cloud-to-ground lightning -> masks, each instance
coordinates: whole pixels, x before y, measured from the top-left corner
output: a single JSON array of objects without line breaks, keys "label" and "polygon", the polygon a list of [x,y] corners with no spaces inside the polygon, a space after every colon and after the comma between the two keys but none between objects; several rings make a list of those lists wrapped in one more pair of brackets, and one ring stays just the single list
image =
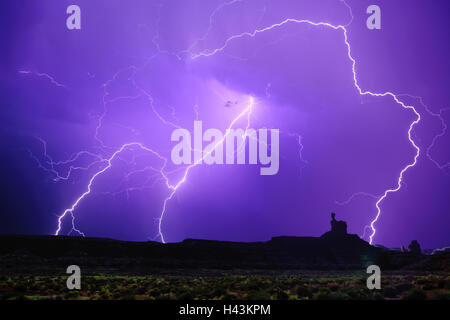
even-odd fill
[{"label": "cloud-to-ground lightning", "polygon": [[371,244],[376,233],[375,224],[378,220],[381,214],[381,203],[386,199],[389,194],[399,191],[401,188],[405,172],[416,165],[421,150],[416,144],[412,137],[412,129],[420,122],[421,117],[414,106],[407,105],[399,99],[399,96],[389,91],[382,93],[378,93],[367,90],[363,90],[360,86],[357,79],[356,65],[356,61],[353,57],[351,51],[351,46],[348,39],[348,29],[343,25],[336,25],[326,22],[316,22],[305,19],[298,19],[288,18],[282,21],[260,29],[256,29],[251,32],[245,32],[231,36],[226,39],[221,47],[192,54],[190,58],[195,59],[202,57],[209,57],[225,50],[230,42],[234,40],[246,37],[250,37],[252,38],[261,33],[278,28],[289,23],[306,24],[317,27],[324,27],[342,31],[344,37],[344,41],[347,48],[347,55],[352,64],[353,83],[358,92],[362,96],[367,95],[375,97],[390,97],[399,105],[403,108],[411,111],[415,114],[416,118],[410,125],[408,131],[408,139],[416,151],[413,161],[407,165],[401,170],[395,187],[385,190],[382,195],[375,204],[377,211],[375,218],[370,222],[371,233],[369,236],[369,241]]},{"label": "cloud-to-ground lightning", "polygon": [[[431,142],[426,149],[425,152],[426,157],[439,169],[444,171],[446,169],[450,168],[450,162],[442,164],[440,163],[432,157],[431,152],[435,145],[436,141],[447,133],[448,127],[443,117],[443,112],[450,110],[450,108],[443,108],[436,112],[432,111],[424,102],[422,97],[405,94],[397,94],[397,97],[401,97],[403,96],[418,100],[421,105],[427,114],[433,117],[438,118],[441,124],[441,132],[437,134],[432,138]],[[359,196],[363,196],[372,198],[376,200],[377,216],[379,216],[381,208],[379,208],[380,200],[383,201],[386,196],[384,192],[382,196],[364,192],[358,192],[353,194],[346,200],[341,202],[335,201],[336,204],[341,205],[346,205],[350,203],[355,197]],[[373,230],[374,227],[373,224],[364,226],[364,231],[362,237],[363,239],[366,233],[367,229]],[[410,129],[409,134],[411,140],[411,131]],[[405,182],[401,181],[404,186]],[[395,190],[391,191],[395,193]]]},{"label": "cloud-to-ground lightning", "polygon": [[249,118],[254,102],[254,98],[250,96],[250,101],[245,109],[235,117],[228,127],[226,133],[221,140],[217,141],[211,149],[203,153],[203,156],[192,164],[186,167],[183,177],[175,184],[170,184],[169,179],[164,171],[167,161],[168,160],[155,151],[145,146],[141,143],[136,142],[124,144],[107,159],[104,160],[106,164],[102,169],[94,174],[89,181],[86,191],[77,198],[70,208],[67,208],[58,218],[58,226],[55,232],[55,235],[59,235],[62,227],[62,221],[68,213],[72,216],[72,229],[82,235],[85,235],[75,227],[73,212],[82,200],[91,193],[92,185],[97,177],[112,167],[113,160],[124,150],[131,147],[136,146],[153,154],[163,161],[163,165],[159,171],[170,191],[169,195],[164,199],[163,206],[159,219],[158,228],[158,233],[160,238],[163,243],[165,242],[164,236],[162,232],[162,223],[164,215],[166,211],[167,202],[172,199],[177,191],[186,180],[190,170],[199,164],[222,144],[227,136],[229,135],[230,131],[237,121],[247,114],[248,114],[248,120],[246,129],[244,135],[247,131],[249,126]]},{"label": "cloud-to-ground lightning", "polygon": [[127,143],[123,145],[117,150],[107,159],[104,160],[106,164],[102,169],[98,171],[91,177],[87,186],[87,190],[77,198],[70,208],[67,208],[58,218],[58,226],[55,232],[55,235],[59,235],[62,227],[62,221],[68,213],[72,216],[72,229],[81,234],[84,235],[83,233],[75,228],[73,212],[78,205],[84,198],[90,194],[92,189],[92,185],[97,177],[102,174],[109,169],[112,165],[112,161],[123,151],[128,148],[135,146],[139,147],[139,148],[149,152],[163,160],[163,165],[161,171],[162,173],[167,161],[167,160],[158,153],[151,149],[146,147],[142,144],[138,142],[134,142],[130,143]]},{"label": "cloud-to-ground lightning", "polygon": [[[211,13],[207,30],[201,37],[197,39],[185,50],[178,53],[174,53],[161,49],[157,41],[159,37],[159,31],[153,38],[158,54],[167,54],[175,56],[180,60],[182,53],[187,53],[189,59],[207,58],[225,50],[230,42],[241,38],[252,37],[264,32],[275,29],[290,23],[305,24],[316,27],[322,27],[342,32],[347,51],[347,55],[352,67],[353,84],[360,96],[387,97],[392,98],[396,104],[407,110],[412,111],[416,117],[414,121],[410,123],[408,131],[408,139],[416,152],[413,159],[399,173],[396,186],[387,189],[379,196],[364,194],[376,198],[376,216],[364,230],[370,229],[369,239],[371,244],[376,233],[375,225],[381,215],[381,205],[389,195],[400,190],[404,182],[404,175],[411,168],[415,166],[421,151],[412,137],[413,128],[421,121],[421,116],[414,106],[407,105],[400,100],[401,95],[390,92],[378,93],[362,89],[359,84],[356,69],[356,60],[353,58],[347,28],[354,19],[351,8],[344,0],[340,0],[349,10],[351,17],[350,22],[345,25],[334,25],[327,22],[288,18],[280,22],[248,32],[233,35],[224,40],[223,45],[217,48],[197,52],[193,52],[198,43],[206,39],[212,30],[214,19],[219,11],[242,0],[232,0],[223,3]],[[82,200],[90,194],[96,178],[103,174],[112,167],[114,161],[125,150],[137,148],[150,152],[163,161],[162,168],[150,168],[163,178],[170,193],[164,199],[162,209],[158,221],[158,235],[162,242],[166,242],[162,230],[162,224],[167,208],[168,202],[173,198],[177,191],[186,181],[189,171],[200,163],[209,154],[222,144],[227,135],[215,144],[213,149],[204,153],[202,159],[184,168],[184,173],[181,179],[175,184],[170,184],[165,168],[167,160],[158,153],[139,142],[132,142],[124,144],[120,147],[115,149],[106,146],[98,135],[107,112],[107,104],[114,100],[108,100],[108,86],[122,71],[129,70],[133,72],[129,79],[139,92],[137,96],[118,97],[113,99],[128,99],[143,96],[147,98],[153,112],[164,124],[174,127],[180,126],[163,118],[155,108],[153,99],[150,93],[137,85],[133,78],[139,68],[131,66],[115,73],[112,79],[104,83],[103,112],[100,116],[95,131],[95,139],[100,145],[101,149],[116,150],[108,157],[102,157],[96,154],[83,151],[75,155],[65,162],[59,162],[65,164],[70,163],[84,154],[94,157],[94,162],[87,167],[70,167],[68,175],[60,175],[54,167],[56,163],[48,156],[45,148],[46,163],[51,167],[46,169],[54,174],[57,180],[66,180],[73,170],[90,168],[94,164],[104,164],[99,170],[95,172],[89,180],[86,191],[79,196],[71,206],[58,216],[58,225],[55,235],[60,234],[63,220],[69,214],[72,219],[72,231],[85,235],[75,227],[74,211]],[[431,160],[441,169],[450,167],[449,163],[442,165],[435,161],[430,155],[430,151],[434,146],[437,139],[445,134],[447,127],[443,118],[441,109],[440,114],[430,113],[441,118],[443,128],[442,132],[433,139],[431,144],[426,151],[427,157]],[[233,127],[238,120],[247,115],[249,124],[249,117],[255,100],[251,96],[247,107],[229,124],[227,132]],[[57,86],[67,88],[46,73],[35,73],[25,70],[19,72],[25,74],[35,74],[40,77],[45,77]],[[300,158],[304,161],[301,154],[303,147],[300,135],[294,134],[298,138]],[[270,83],[266,88],[266,97],[270,98]],[[198,105],[194,105],[196,120],[198,117]],[[364,195],[358,192],[345,202],[350,201],[355,195]],[[154,55],[147,60],[146,65],[152,60]],[[431,112],[427,107],[427,112]]]},{"label": "cloud-to-ground lightning", "polygon": [[168,184],[168,179],[166,179],[167,185],[171,190],[169,196],[165,198],[162,211],[159,220],[158,227],[158,231],[160,238],[163,243],[165,242],[164,237],[162,231],[162,223],[165,212],[166,212],[167,202],[172,199],[176,192],[182,184],[186,181],[189,171],[193,168],[199,164],[208,156],[220,146],[221,146],[226,138],[229,134],[235,123],[247,114],[248,116],[247,126],[244,132],[244,139],[246,135],[249,127],[250,121],[250,116],[254,103],[254,98],[250,96],[250,101],[245,109],[235,117],[228,127],[224,136],[220,140],[215,143],[211,149],[203,153],[203,156],[192,164],[187,167],[182,178],[174,185]]}]

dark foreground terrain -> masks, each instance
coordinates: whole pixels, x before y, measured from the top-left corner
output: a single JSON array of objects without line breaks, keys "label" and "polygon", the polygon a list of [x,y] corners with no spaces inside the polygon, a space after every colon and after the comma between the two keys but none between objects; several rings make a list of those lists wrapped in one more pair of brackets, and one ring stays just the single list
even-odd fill
[{"label": "dark foreground terrain", "polygon": [[[197,240],[186,240],[180,243],[162,244],[155,242],[127,242],[108,239],[50,236],[0,236],[0,299],[231,299],[445,299],[450,299],[450,254],[420,255],[385,250],[371,246],[356,236],[349,234],[337,237],[326,235],[318,238],[308,237],[278,237],[266,242],[243,243]],[[382,273],[382,290],[368,290],[366,284],[367,276],[366,267],[372,264],[380,266]],[[77,265],[81,268],[82,278],[81,290],[68,290],[66,286],[67,275],[66,270],[69,265]]]},{"label": "dark foreground terrain", "polygon": [[260,275],[252,272],[236,274],[218,271],[207,276],[181,275],[172,275],[124,276],[105,274],[82,276],[82,285],[81,290],[67,290],[66,285],[67,275],[62,274],[55,276],[0,276],[0,299],[14,300],[19,299],[37,300],[44,299],[75,299],[79,300],[98,299],[135,299],[139,300],[172,299],[206,299],[235,300],[239,299],[250,300],[268,300],[272,299],[283,300],[348,300],[352,299],[377,300],[387,300],[410,299],[414,300],[437,299],[450,300],[450,278],[449,273],[437,272],[432,274],[420,272],[387,272],[382,274],[382,290],[368,290],[366,286],[367,273],[354,271],[327,272],[319,271],[294,271]]}]

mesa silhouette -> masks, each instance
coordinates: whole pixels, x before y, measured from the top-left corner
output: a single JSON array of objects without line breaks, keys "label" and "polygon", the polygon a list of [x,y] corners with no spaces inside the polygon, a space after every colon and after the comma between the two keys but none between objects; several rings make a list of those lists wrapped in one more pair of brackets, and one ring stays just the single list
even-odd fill
[{"label": "mesa silhouette", "polygon": [[449,268],[450,253],[433,256],[426,256],[419,253],[391,251],[371,245],[354,234],[348,234],[346,222],[335,220],[336,215],[332,214],[331,229],[320,237],[295,237],[287,236],[275,237],[265,242],[236,242],[187,239],[179,243],[135,242],[98,238],[89,238],[66,236],[36,236],[4,235],[0,236],[0,273],[44,273],[63,272],[68,265],[77,264],[86,272],[142,273],[165,272],[188,270],[297,270],[301,269],[318,270],[340,270],[361,269],[372,264],[376,264],[385,269],[396,269],[405,268],[414,269],[441,270]]}]

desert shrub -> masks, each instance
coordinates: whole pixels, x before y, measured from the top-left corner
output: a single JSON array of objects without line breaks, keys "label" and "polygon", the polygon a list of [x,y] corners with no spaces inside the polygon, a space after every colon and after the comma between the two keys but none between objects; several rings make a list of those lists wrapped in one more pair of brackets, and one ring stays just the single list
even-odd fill
[{"label": "desert shrub", "polygon": [[20,284],[16,284],[14,287],[14,289],[20,292],[22,292],[26,291],[27,288],[26,287],[23,283],[18,283]]},{"label": "desert shrub", "polygon": [[436,300],[450,300],[450,291],[443,292],[441,291],[436,291],[432,293],[431,299]]},{"label": "desert shrub", "polygon": [[75,290],[71,290],[67,292],[62,295],[62,298],[65,299],[73,299],[78,296],[79,292]]},{"label": "desert shrub", "polygon": [[186,291],[184,292],[183,292],[177,296],[177,299],[182,300],[193,300],[194,298],[190,292]]},{"label": "desert shrub", "polygon": [[329,283],[327,286],[330,290],[331,291],[335,292],[339,290],[339,285],[340,284],[336,283],[332,282],[334,283]]},{"label": "desert shrub", "polygon": [[417,288],[411,290],[402,298],[405,300],[424,300],[428,297],[427,296],[424,290]]},{"label": "desert shrub", "polygon": [[395,286],[396,290],[400,293],[410,290],[414,287],[411,283],[402,283],[400,284]]},{"label": "desert shrub", "polygon": [[395,298],[399,293],[399,292],[396,287],[386,287],[384,288],[383,289],[383,293],[385,297],[390,298]]},{"label": "desert shrub", "polygon": [[99,294],[99,298],[103,300],[104,300],[108,299],[111,295],[110,291],[106,288],[104,287],[100,290]]},{"label": "desert shrub", "polygon": [[160,295],[155,299],[160,300],[171,300],[176,298],[169,293],[165,293]]},{"label": "desert shrub", "polygon": [[442,286],[446,289],[450,289],[450,279],[446,279],[445,281],[444,279],[444,286]]},{"label": "desert shrub", "polygon": [[383,295],[379,293],[375,293],[373,296],[373,299],[376,300],[384,300],[384,299]]},{"label": "desert shrub", "polygon": [[307,297],[311,298],[312,296],[312,294],[308,288],[309,287],[303,286],[298,286],[295,291],[297,295],[299,298],[303,297]]},{"label": "desert shrub", "polygon": [[238,298],[238,296],[233,293],[227,293],[223,296],[223,300],[237,300]]},{"label": "desert shrub", "polygon": [[316,300],[346,300],[350,299],[350,296],[349,296],[345,293],[331,292],[327,290],[323,290],[325,291],[319,291],[318,293],[314,294],[313,299]]},{"label": "desert shrub", "polygon": [[[271,297],[269,293],[265,291],[261,290],[257,291],[255,290],[253,290],[248,293],[247,299],[252,300],[270,300]],[[288,298],[287,294],[286,297],[286,299],[281,299],[284,300],[288,299]]]},{"label": "desert shrub", "polygon": [[219,297],[226,294],[227,292],[226,288],[223,287],[223,286],[219,286],[215,288],[214,289],[212,293],[213,297]]},{"label": "desert shrub", "polygon": [[355,299],[361,299],[362,297],[358,289],[351,287],[350,288],[346,290],[346,292],[349,296],[350,298]]},{"label": "desert shrub", "polygon": [[275,299],[278,300],[288,300],[289,298],[288,294],[282,290],[278,290],[275,296]]}]

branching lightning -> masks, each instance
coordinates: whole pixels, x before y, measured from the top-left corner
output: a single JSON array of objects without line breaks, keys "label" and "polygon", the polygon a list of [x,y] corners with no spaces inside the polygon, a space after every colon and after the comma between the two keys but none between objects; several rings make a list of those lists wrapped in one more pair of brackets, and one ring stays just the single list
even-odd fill
[{"label": "branching lightning", "polygon": [[303,157],[303,152],[304,146],[302,142],[302,136],[297,133],[289,133],[288,136],[296,138],[299,147],[298,152],[298,153],[300,160],[303,164],[300,170],[301,170],[309,163]]},{"label": "branching lightning", "polygon": [[273,24],[267,27],[255,30],[251,32],[246,32],[231,36],[225,40],[222,46],[218,48],[210,50],[206,50],[199,53],[192,54],[190,58],[194,59],[212,56],[225,50],[230,42],[234,40],[246,37],[254,37],[258,34],[277,28],[289,23],[306,24],[318,27],[323,27],[330,28],[334,30],[341,30],[344,36],[344,41],[347,48],[347,55],[352,64],[352,72],[354,85],[358,92],[362,96],[367,95],[375,97],[390,97],[403,108],[410,110],[415,114],[416,118],[410,125],[408,131],[408,139],[416,151],[413,161],[403,168],[398,176],[397,185],[384,191],[382,195],[375,204],[377,211],[375,218],[370,222],[371,233],[369,236],[369,241],[371,244],[376,233],[375,224],[378,220],[381,214],[381,210],[380,206],[390,193],[394,193],[400,190],[403,182],[405,172],[416,165],[420,152],[420,148],[417,146],[412,137],[412,129],[421,121],[421,116],[414,107],[407,105],[400,100],[397,95],[391,92],[377,93],[362,89],[359,84],[357,79],[356,62],[351,53],[351,46],[348,40],[348,32],[346,27],[342,25],[335,25],[325,22],[315,22],[305,19],[295,19],[289,18],[277,23]]},{"label": "branching lightning", "polygon": [[[404,183],[404,175],[411,168],[415,166],[421,151],[412,137],[413,128],[421,121],[421,115],[413,106],[407,105],[400,100],[400,96],[388,91],[383,93],[379,93],[363,90],[358,83],[356,68],[356,60],[353,58],[349,41],[347,28],[354,19],[351,8],[344,0],[340,0],[349,10],[351,17],[350,23],[343,25],[335,25],[325,22],[316,22],[309,20],[288,18],[278,23],[251,31],[233,35],[227,38],[220,47],[195,53],[193,51],[199,42],[204,41],[212,30],[214,19],[220,10],[243,0],[231,0],[223,3],[210,14],[208,27],[204,34],[193,42],[187,49],[179,53],[173,53],[162,49],[157,41],[159,37],[159,32],[152,38],[158,54],[166,54],[173,55],[180,59],[182,53],[187,53],[190,59],[206,58],[224,51],[232,41],[243,38],[252,38],[259,34],[275,29],[287,24],[294,23],[326,28],[341,32],[347,49],[347,56],[350,61],[354,86],[360,96],[389,97],[404,109],[412,111],[416,117],[409,127],[408,132],[408,138],[415,151],[413,159],[400,172],[395,186],[387,189],[380,195],[373,195],[361,192],[353,195],[345,202],[337,203],[342,205],[350,202],[355,196],[364,195],[372,197],[377,200],[375,206],[377,211],[375,217],[364,230],[370,229],[369,239],[371,244],[376,233],[375,225],[381,215],[381,204],[387,199],[388,195],[399,191]],[[46,144],[44,140],[40,139],[44,146],[45,165],[32,155],[41,167],[55,176],[54,181],[67,180],[74,170],[85,170],[97,165],[102,165],[101,169],[93,174],[89,181],[85,192],[80,195],[70,207],[66,209],[58,218],[55,235],[59,235],[62,228],[62,222],[67,215],[71,215],[72,227],[70,232],[75,231],[81,235],[85,235],[75,227],[74,211],[78,206],[91,192],[95,180],[111,168],[114,162],[124,150],[130,150],[137,148],[151,153],[162,161],[162,166],[158,168],[149,167],[144,169],[153,171],[164,180],[169,192],[163,203],[161,212],[158,221],[158,237],[165,242],[162,230],[163,219],[167,210],[167,204],[175,195],[177,191],[185,182],[191,169],[199,164],[218,147],[223,143],[231,128],[247,114],[247,127],[243,138],[246,137],[250,122],[250,116],[254,103],[254,98],[250,96],[248,106],[238,114],[229,125],[227,131],[222,140],[218,141],[210,151],[204,153],[201,159],[182,169],[184,173],[181,179],[175,184],[169,183],[168,172],[165,171],[167,160],[158,153],[139,142],[132,142],[124,144],[113,152],[111,156],[105,158],[99,155],[86,151],[79,152],[64,162],[55,162],[47,155]],[[122,71],[129,70],[133,72],[129,79],[140,93],[136,96],[120,97],[114,99],[128,99],[143,96],[147,98],[153,112],[161,122],[172,127],[179,128],[177,124],[165,119],[156,110],[153,99],[150,93],[138,86],[133,77],[140,68],[131,66],[114,74],[113,78],[103,84],[104,91],[103,100],[103,112],[99,117],[95,132],[95,138],[103,150],[114,148],[105,146],[99,135],[103,121],[108,111],[107,104],[115,100],[108,100],[108,86]],[[435,137],[426,151],[427,157],[441,169],[450,168],[450,163],[440,164],[430,156],[430,151],[434,147],[436,140],[446,134],[447,126],[442,117],[442,109],[439,114],[433,113],[425,106],[420,97],[420,101],[429,113],[440,118],[443,128],[442,132]],[[67,175],[61,175],[55,167],[59,164],[71,164],[83,155],[87,155],[95,159],[88,167],[70,166]],[[18,72],[24,74],[35,74],[40,77],[44,77],[51,81],[55,86],[68,88],[46,73],[35,73],[25,70]],[[297,134],[291,134],[296,137],[298,142],[300,159],[305,163],[302,157],[303,144],[301,136]],[[266,97],[270,98],[270,83],[266,88]],[[198,105],[194,105],[195,118],[198,119]],[[148,59],[144,66],[151,62],[155,55]],[[129,174],[137,173],[137,170]]]},{"label": "branching lightning", "polygon": [[349,204],[355,197],[362,196],[369,197],[377,200],[382,196],[380,195],[375,195],[370,193],[364,192],[359,192],[352,194],[347,200],[343,201],[335,201],[336,204],[340,206],[343,206]]},{"label": "branching lightning", "polygon": [[431,152],[435,145],[438,139],[444,136],[447,132],[448,127],[443,117],[443,113],[450,110],[450,108],[444,108],[440,109],[437,113],[431,110],[424,102],[422,97],[405,94],[401,94],[397,96],[406,96],[418,100],[426,112],[433,117],[438,118],[441,124],[441,132],[434,136],[431,142],[427,148],[425,153],[427,157],[438,169],[443,170],[450,168],[450,161],[442,164],[440,163],[432,157]]},{"label": "branching lightning", "polygon": [[34,75],[38,77],[43,77],[47,79],[54,85],[58,87],[61,87],[67,89],[69,88],[66,85],[62,84],[55,80],[55,78],[50,75],[46,73],[35,72],[28,70],[19,70],[18,72],[19,74],[30,75]]},{"label": "branching lightning", "polygon": [[202,157],[186,168],[184,175],[180,181],[174,185],[170,185],[168,182],[168,179],[166,179],[167,185],[171,192],[168,197],[166,197],[163,204],[163,208],[159,219],[158,230],[159,235],[163,243],[165,242],[164,237],[162,231],[162,223],[165,212],[166,212],[167,202],[172,199],[176,192],[182,184],[186,181],[189,171],[193,168],[199,164],[208,156],[220,146],[222,145],[226,138],[230,133],[230,131],[238,120],[239,120],[247,114],[247,126],[242,139],[244,139],[247,134],[249,128],[250,122],[250,116],[254,103],[254,98],[250,96],[250,100],[247,107],[232,121],[227,129],[225,134],[222,139],[215,143],[211,149],[203,153]]},{"label": "branching lightning", "polygon": [[75,227],[73,212],[82,200],[91,193],[92,185],[97,177],[107,171],[112,166],[112,162],[123,150],[136,146],[153,154],[163,161],[163,165],[159,171],[161,175],[165,180],[167,186],[171,191],[168,197],[164,199],[162,212],[159,218],[158,230],[159,236],[162,242],[165,242],[162,230],[162,223],[164,215],[166,211],[167,202],[172,199],[176,192],[186,180],[190,170],[199,164],[222,144],[227,136],[229,135],[230,130],[235,124],[239,120],[245,115],[248,114],[248,120],[245,135],[249,127],[250,115],[254,102],[254,98],[250,96],[250,100],[248,105],[230,124],[224,137],[215,144],[212,149],[204,153],[202,158],[187,167],[181,180],[173,185],[169,183],[169,180],[164,170],[168,160],[155,151],[146,147],[142,144],[137,142],[129,143],[122,145],[118,150],[113,153],[111,157],[105,160],[106,166],[99,171],[95,173],[89,181],[86,191],[74,202],[72,206],[64,211],[58,218],[58,227],[54,235],[59,235],[64,217],[69,213],[72,217],[72,230],[73,230],[84,236],[84,234]]}]

